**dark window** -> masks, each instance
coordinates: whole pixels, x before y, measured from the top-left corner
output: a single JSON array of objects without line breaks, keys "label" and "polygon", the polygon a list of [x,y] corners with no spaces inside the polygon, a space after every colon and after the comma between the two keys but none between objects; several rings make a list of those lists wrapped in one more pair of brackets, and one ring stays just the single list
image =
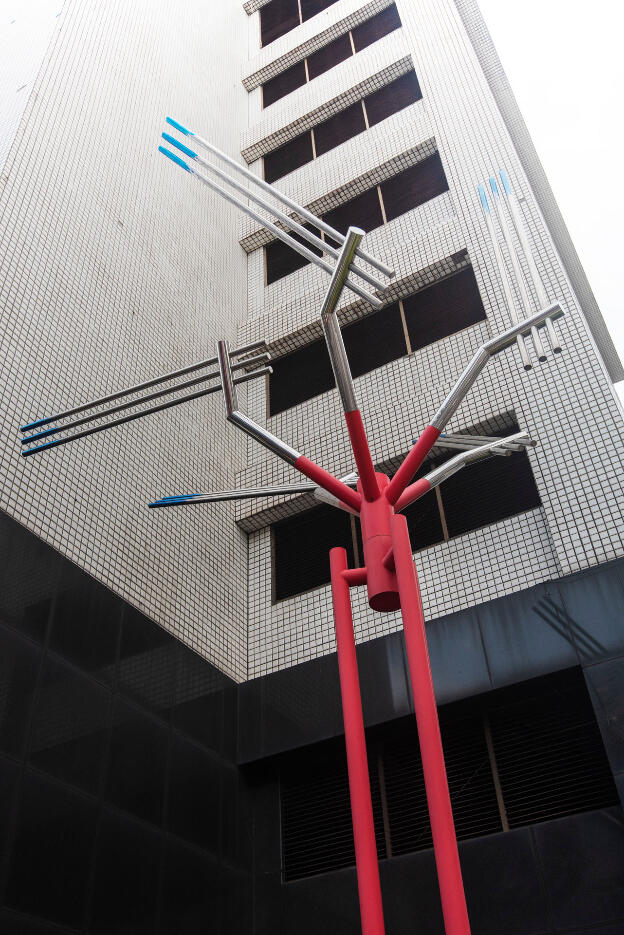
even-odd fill
[{"label": "dark window", "polygon": [[406,321],[412,352],[485,319],[486,315],[472,268],[468,268],[410,297],[403,300]]},{"label": "dark window", "polygon": [[343,330],[343,339],[350,363],[353,376],[357,377],[405,355],[406,348],[399,307],[396,303],[346,326]]},{"label": "dark window", "polygon": [[338,0],[301,0],[301,8],[302,20],[305,21],[324,10],[335,3]]},{"label": "dark window", "polygon": [[316,155],[319,156],[366,130],[366,126],[361,102],[359,101],[315,127],[314,128]]},{"label": "dark window", "polygon": [[[360,194],[325,214],[323,218],[328,224],[344,235],[350,226],[361,227],[366,233],[382,225],[383,219],[377,188],[375,187]],[[328,238],[329,242],[336,246],[336,242]]]},{"label": "dark window", "polygon": [[[486,318],[472,269],[468,268],[439,283],[402,300],[412,350],[416,350]],[[318,340],[272,361],[273,372],[270,378],[270,414],[273,415],[330,390],[335,384],[324,340]],[[353,375],[358,376],[406,355],[408,351],[402,325],[399,305],[395,303],[344,328],[343,335]]]},{"label": "dark window", "polygon": [[313,159],[312,139],[310,131],[306,131],[270,153],[264,156],[264,176],[266,181],[271,183],[302,166]]},{"label": "dark window", "polygon": [[[303,257],[289,246],[281,241],[277,240],[271,242],[265,247],[266,265],[266,280],[268,285],[307,265],[309,261]],[[321,250],[310,245],[298,235],[289,231],[290,236],[304,245],[316,255],[321,256]],[[321,232],[310,225],[304,225],[319,237]]]},{"label": "dark window", "polygon": [[348,513],[324,505],[275,523],[272,527],[274,559],[273,569],[274,577],[274,599],[279,600],[325,584],[330,580],[329,561],[329,550],[337,546],[346,547],[350,566],[354,565],[354,553],[350,518]]},{"label": "dark window", "polygon": [[306,83],[306,73],[305,60],[301,60],[262,85],[263,107],[267,107]]},{"label": "dark window", "polygon": [[353,41],[356,53],[370,45],[401,26],[401,22],[396,5],[392,4],[375,16],[356,27],[352,31]]},{"label": "dark window", "polygon": [[448,190],[448,184],[439,155],[437,152],[431,156],[380,184],[387,221],[390,221]]},{"label": "dark window", "polygon": [[300,24],[298,0],[271,0],[271,2],[260,8],[261,44],[264,47]]},{"label": "dark window", "polygon": [[404,511],[407,522],[412,548],[414,552],[424,549],[444,541],[444,535],[440,513],[435,493],[430,493],[413,504]]},{"label": "dark window", "polygon": [[[270,414],[274,415],[297,404],[327,391],[335,385],[325,341],[321,339],[304,346],[289,354],[272,361],[273,372],[270,378]],[[343,328],[343,338],[354,376],[359,376],[406,354],[406,347],[398,304],[393,304]]]},{"label": "dark window", "polygon": [[[617,794],[598,727],[580,669],[571,669],[440,707],[439,714],[449,788],[458,840],[467,839],[618,804]],[[354,854],[344,742],[328,741],[286,756],[280,767],[282,870],[286,882],[353,865]],[[366,731],[374,820],[379,857],[396,856],[430,848],[432,841],[415,718],[409,717]],[[503,796],[498,802],[494,777],[497,771]]]},{"label": "dark window", "polygon": [[466,467],[443,482],[440,489],[449,536],[454,537],[478,528],[493,524],[511,516],[536,508],[540,505],[539,494],[532,473],[528,457],[525,452],[516,452],[509,456],[494,456]]},{"label": "dark window", "polygon": [[271,361],[273,372],[270,377],[270,414],[274,415],[297,404],[327,391],[334,386],[334,380],[325,340],[317,340],[289,354]]},{"label": "dark window", "polygon": [[310,81],[337,65],[348,58],[353,54],[350,38],[348,32],[312,54],[307,58],[309,77]]},{"label": "dark window", "polygon": [[[447,190],[448,186],[438,153],[384,182],[380,186],[388,222]],[[345,233],[349,226],[357,226],[368,232],[382,225],[383,219],[378,188],[375,186],[326,213],[322,218],[341,233]],[[308,261],[280,242],[274,241],[265,247],[267,270],[267,285],[307,265]],[[329,243],[337,246],[336,242],[328,238]]]},{"label": "dark window", "polygon": [[365,104],[369,127],[375,124],[421,99],[422,95],[415,72],[412,70],[365,98]]}]

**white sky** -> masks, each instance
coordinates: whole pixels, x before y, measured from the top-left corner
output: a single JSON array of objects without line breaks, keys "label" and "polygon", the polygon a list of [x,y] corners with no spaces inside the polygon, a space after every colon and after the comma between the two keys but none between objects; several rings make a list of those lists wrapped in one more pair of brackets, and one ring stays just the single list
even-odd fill
[{"label": "white sky", "polygon": [[[621,167],[624,151],[624,2],[617,0],[478,0],[479,4],[580,257],[621,359],[624,359],[624,258],[621,232],[624,219],[624,200]],[[624,402],[624,382],[617,385]]]}]

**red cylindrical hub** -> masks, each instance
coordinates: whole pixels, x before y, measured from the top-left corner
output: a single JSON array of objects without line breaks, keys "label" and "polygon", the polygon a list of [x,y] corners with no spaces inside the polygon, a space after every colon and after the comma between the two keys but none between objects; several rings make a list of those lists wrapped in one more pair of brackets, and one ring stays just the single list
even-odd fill
[{"label": "red cylindrical hub", "polygon": [[358,489],[362,495],[360,507],[360,516],[364,555],[364,562],[367,572],[367,584],[369,604],[376,611],[386,612],[398,610],[400,606],[397,580],[394,572],[387,569],[382,561],[392,545],[391,532],[391,520],[394,510],[383,493],[389,482],[388,476],[377,472],[376,477],[381,496],[372,502],[366,500],[358,483]]}]

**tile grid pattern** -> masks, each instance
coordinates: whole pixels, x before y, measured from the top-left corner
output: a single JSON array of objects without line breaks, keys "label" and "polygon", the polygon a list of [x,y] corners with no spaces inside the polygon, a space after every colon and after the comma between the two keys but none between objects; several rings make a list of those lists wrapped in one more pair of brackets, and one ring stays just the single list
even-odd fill
[{"label": "tile grid pattern", "polygon": [[[243,466],[244,445],[236,434],[225,429],[220,397],[210,397],[27,460],[18,455],[18,423],[212,355],[216,337],[231,336],[245,313],[245,256],[237,242],[235,214],[156,153],[166,111],[198,125],[235,155],[248,101],[238,77],[244,55],[247,18],[238,3],[216,10],[194,0],[186,0],[172,22],[172,5],[161,0],[97,3],[68,0],[5,166],[0,197],[0,249],[3,370],[8,376],[1,423],[2,509],[238,680],[246,676],[246,537],[233,523],[233,509],[221,505],[212,515],[199,511],[148,511],[147,502],[157,496],[207,486],[233,486],[234,468]],[[211,106],[217,94],[222,108]]]},{"label": "tile grid pattern", "polygon": [[[524,170],[453,0],[422,0],[418,5],[398,0],[403,27],[367,50],[373,68],[378,44],[388,56],[393,43],[410,54],[423,92],[423,100],[365,133],[279,181],[289,195],[304,204],[321,204],[358,184],[364,167],[372,174],[409,150],[407,140],[431,141],[439,150],[452,191],[368,234],[366,249],[397,267],[396,293],[404,293],[422,269],[438,270],[445,259],[466,249],[477,279],[489,322],[470,328],[358,379],[356,384],[375,458],[378,463],[405,453],[481,342],[510,324],[475,188],[500,166],[507,169],[520,200],[549,296],[562,302],[568,315],[558,324],[565,353],[524,374],[513,350],[492,361],[448,427],[453,431],[509,411],[541,444],[530,456],[543,507],[417,554],[426,616],[431,618],[623,555],[622,477],[624,430],[620,411],[579,305],[540,212]],[[237,506],[237,520],[250,534],[249,677],[257,676],[334,650],[328,586],[271,606],[270,521],[311,505],[308,499],[276,499]],[[260,231],[244,222],[240,234],[248,255],[249,317],[240,334],[246,341],[262,335],[279,351],[318,335],[317,311],[327,278],[309,266],[265,288]],[[268,427],[339,475],[353,469],[336,393],[330,392],[267,420]],[[320,100],[312,82],[271,107],[270,121],[257,106],[250,116],[252,127],[243,135],[261,145],[264,134],[279,134],[281,112],[283,130],[295,135]],[[294,479],[294,473],[249,442],[246,468],[238,474],[239,486]],[[359,639],[369,639],[397,629],[398,617],[372,614],[359,593],[354,606]],[[338,66],[332,93],[349,91],[349,75],[358,67],[357,56]],[[251,415],[266,420],[265,389],[258,384],[250,389]],[[366,314],[365,305],[346,295],[340,304],[343,322]],[[349,4],[342,0],[331,8],[336,18]],[[330,80],[326,80],[327,102],[331,101]]]}]

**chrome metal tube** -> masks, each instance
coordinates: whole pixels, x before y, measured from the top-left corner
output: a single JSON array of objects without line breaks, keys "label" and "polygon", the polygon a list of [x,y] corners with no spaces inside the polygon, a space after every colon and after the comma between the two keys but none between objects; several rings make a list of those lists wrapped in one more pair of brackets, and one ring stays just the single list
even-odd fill
[{"label": "chrome metal tube", "polygon": [[425,476],[432,488],[438,485],[467,464],[475,462],[493,454],[496,449],[505,444],[521,444],[523,447],[531,442],[528,433],[521,431],[505,438],[497,439],[493,442],[471,450],[461,452],[453,458],[431,472]]},{"label": "chrome metal tube", "polygon": [[344,411],[351,412],[358,408],[352,376],[339,323],[335,314],[335,310],[343,290],[351,261],[358,244],[364,235],[364,231],[358,228],[350,227],[339,258],[334,269],[330,283],[321,307],[320,318],[334,375]]},{"label": "chrome metal tube", "polygon": [[[342,244],[346,237],[322,220],[246,168],[203,138],[188,130],[167,116],[166,121],[186,135],[190,136],[202,146],[218,158],[230,165],[233,169],[286,206]],[[357,249],[357,255],[370,265],[389,277],[394,276],[394,271],[362,250]]]},{"label": "chrome metal tube", "polygon": [[235,381],[232,374],[228,343],[224,341],[217,341],[217,353],[227,419],[268,449],[293,466],[302,454],[297,451],[265,428],[259,425],[238,409],[238,401],[235,384],[241,381]]},{"label": "chrome metal tube", "polygon": [[[500,202],[500,195],[495,178],[490,178],[490,185],[493,196],[493,200],[498,221],[502,231],[512,265],[525,316],[530,315],[532,311],[530,298],[524,278],[519,259],[505,215]],[[544,362],[547,358],[541,339],[536,328],[531,328],[531,335],[536,354],[540,362]]]},{"label": "chrome metal tube", "polygon": [[[499,272],[508,309],[513,321],[517,323],[519,319],[507,270],[493,224],[489,204],[484,187],[480,184],[478,188],[489,236]],[[530,370],[532,366],[523,337],[518,336],[516,340],[522,364],[525,370]]]},{"label": "chrome metal tube", "polygon": [[[278,239],[285,243],[303,257],[331,275],[333,274],[333,267],[272,222],[263,217],[238,198],[227,191],[220,185],[193,169],[189,170],[193,176],[240,210],[260,223]],[[381,309],[384,303],[358,285],[346,278],[345,285],[356,294],[370,303],[376,309]]]},{"label": "chrome metal tube", "polygon": [[563,316],[563,311],[557,303],[545,309],[539,311],[501,334],[491,339],[479,349],[463,372],[435,415],[430,424],[441,432],[444,428],[463,400],[492,355],[505,349],[515,342],[518,335],[527,335],[531,333],[531,329],[543,324],[547,317],[554,319]]},{"label": "chrome metal tube", "polygon": [[[135,407],[173,393],[219,377],[219,370],[188,381],[177,384],[144,396],[139,399],[135,399],[101,411],[89,414],[73,421],[25,437],[20,441],[23,446],[35,441],[101,418]],[[232,370],[239,370],[253,363],[259,363],[268,359],[269,355],[265,353],[256,357],[233,363]],[[254,371],[249,371],[250,378],[254,375]]]},{"label": "chrome metal tube", "polygon": [[[217,357],[207,359],[117,392],[105,396],[77,406],[63,412],[21,426],[20,431],[28,431],[86,410],[115,400],[180,376],[188,374],[217,363]],[[266,346],[265,340],[254,342],[232,351],[232,356],[239,356]]]},{"label": "chrome metal tube", "polygon": [[260,488],[244,488],[237,490],[228,490],[202,494],[175,495],[170,497],[166,497],[148,504],[150,508],[174,506],[212,502],[230,501],[311,492],[315,490],[316,484],[304,484],[276,485],[272,487]]},{"label": "chrome metal tube", "polygon": [[[341,251],[337,249],[327,242],[318,237],[278,208],[273,207],[262,198],[208,161],[181,144],[170,135],[163,133],[163,137],[171,144],[179,148],[197,162],[244,196],[285,224],[308,242],[337,260]],[[352,263],[350,271],[364,280],[381,292],[386,290],[386,285],[362,268]]]},{"label": "chrome metal tube", "polygon": [[[139,412],[130,414],[107,423],[87,429],[69,436],[51,441],[27,450],[22,450],[22,456],[26,457],[51,448],[66,444],[77,439],[91,435],[135,420],[151,414],[165,410],[185,402],[191,401],[219,391],[222,386],[216,385],[155,406]],[[242,375],[236,379],[235,384],[242,383],[271,372],[273,368],[265,367],[258,371]]]},{"label": "chrome metal tube", "polygon": [[[515,230],[521,245],[540,303],[544,307],[548,306],[549,301],[544,284],[537,267],[532,247],[531,247],[517,197],[513,191],[506,170],[500,170],[500,176],[505,200],[508,206]],[[561,353],[562,349],[552,319],[546,319],[546,328],[550,344],[554,353]]]}]

